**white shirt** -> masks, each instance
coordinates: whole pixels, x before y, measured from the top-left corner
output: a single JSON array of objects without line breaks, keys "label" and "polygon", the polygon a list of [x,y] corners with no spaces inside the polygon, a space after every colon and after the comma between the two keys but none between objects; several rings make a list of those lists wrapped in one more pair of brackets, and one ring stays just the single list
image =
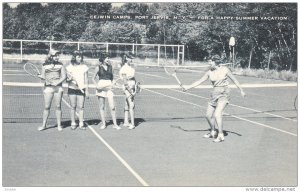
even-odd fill
[{"label": "white shirt", "polygon": [[90,68],[86,67],[88,66],[83,64],[77,65],[76,64],[74,65],[71,64],[66,67],[67,73],[69,73],[72,77],[72,81],[69,82],[69,87],[75,89],[81,89],[85,88],[85,82],[84,75],[88,70]]},{"label": "white shirt", "polygon": [[210,80],[212,83],[214,87],[222,87],[227,86],[229,85],[228,78],[227,73],[228,75],[229,70],[228,68],[224,66],[219,66],[221,67],[216,67],[216,69],[212,71],[210,70],[208,71],[208,75]]},{"label": "white shirt", "polygon": [[125,77],[129,79],[134,77],[135,75],[135,69],[128,65],[129,64],[124,64],[121,68],[119,72],[119,77],[122,78],[123,78],[123,75],[127,76]]}]

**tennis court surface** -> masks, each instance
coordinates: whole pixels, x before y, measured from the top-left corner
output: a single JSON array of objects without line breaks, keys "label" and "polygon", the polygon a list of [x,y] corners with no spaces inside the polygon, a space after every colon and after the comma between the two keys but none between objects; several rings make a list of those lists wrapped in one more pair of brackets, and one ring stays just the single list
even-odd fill
[{"label": "tennis court surface", "polygon": [[[115,97],[118,121],[123,130],[114,130],[110,121],[106,130],[100,130],[100,116],[97,98],[93,95],[86,100],[85,111],[85,122],[88,127],[86,131],[70,129],[69,100],[65,90],[62,103],[63,119],[63,131],[59,132],[55,125],[55,107],[53,103],[48,123],[49,129],[42,131],[36,131],[42,120],[42,113],[44,104],[41,83],[24,72],[20,64],[9,65],[4,63],[2,72],[3,76],[2,94],[3,98],[3,123],[2,182],[4,187],[43,187],[56,186],[61,187],[92,186],[96,187],[105,186],[190,186],[203,187],[290,186],[298,186],[297,115],[294,102],[297,95],[297,83],[240,76],[235,76],[244,87],[247,97],[243,99],[236,88],[232,87],[230,105],[225,109],[224,119],[225,141],[221,143],[215,143],[210,139],[201,138],[209,128],[205,116],[207,102],[211,89],[208,82],[197,88],[185,93],[181,91],[173,78],[167,75],[161,70],[150,68],[137,68],[136,78],[143,84],[143,90],[136,98],[136,127],[133,131],[123,127],[124,96],[120,90],[115,90]],[[186,70],[177,75],[184,84],[188,84],[198,79],[204,72],[195,70]],[[95,89],[91,88],[89,93],[94,93]],[[111,119],[107,112],[107,121]]]}]

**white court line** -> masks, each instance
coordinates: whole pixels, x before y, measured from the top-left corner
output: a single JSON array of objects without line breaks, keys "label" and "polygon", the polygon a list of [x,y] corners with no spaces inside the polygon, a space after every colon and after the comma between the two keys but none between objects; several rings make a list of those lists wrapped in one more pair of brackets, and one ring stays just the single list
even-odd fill
[{"label": "white court line", "polygon": [[1,71],[6,72],[24,72],[25,74],[25,71],[23,70],[5,70],[5,69]]},{"label": "white court line", "polygon": [[[297,120],[282,116],[274,114],[267,112],[262,111],[254,109],[241,106],[233,104],[230,103],[229,105],[240,108],[256,112],[265,114],[276,117],[292,121],[297,122]],[[169,89],[169,90],[182,93],[196,97],[206,99],[210,99],[206,97],[205,97],[190,93],[180,91],[172,89]]]},{"label": "white court line", "polygon": [[[115,156],[133,175],[143,186],[149,186],[149,184],[135,171],[133,169],[116,151],[105,141],[101,135],[96,132],[94,128],[86,123],[85,123],[88,127],[94,134]],[[71,107],[68,102],[64,99],[62,97],[62,101],[70,108]],[[78,115],[77,112],[76,114]]]},{"label": "white court line", "polygon": [[20,73],[16,74],[3,74],[3,76],[31,76],[29,74],[23,73],[20,74]]},{"label": "white court line", "polygon": [[156,75],[144,73],[140,72],[136,72],[136,73],[141,74],[148,76],[156,77],[160,78],[169,79],[167,77]]},{"label": "white court line", "polygon": [[[274,130],[288,134],[293,136],[297,136],[298,135],[287,131],[282,130],[278,128],[273,127],[268,125],[263,124],[253,121],[243,118],[233,115],[226,113],[223,114],[228,115],[235,118],[249,122],[253,124],[261,126]],[[191,105],[206,109],[206,107],[190,102],[183,100],[179,99],[175,97],[163,94],[152,90],[146,89],[144,89],[150,92],[155,93],[159,95],[165,96],[166,97],[171,98],[175,100],[182,101],[180,102],[191,104]]]}]

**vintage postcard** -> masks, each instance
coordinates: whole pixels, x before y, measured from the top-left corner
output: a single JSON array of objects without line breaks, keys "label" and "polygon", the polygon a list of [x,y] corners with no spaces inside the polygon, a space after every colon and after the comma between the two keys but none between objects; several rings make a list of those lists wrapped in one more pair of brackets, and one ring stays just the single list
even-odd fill
[{"label": "vintage postcard", "polygon": [[89,190],[96,190],[100,187],[150,187],[194,187],[198,190],[265,191],[298,191],[298,103],[297,42],[298,4],[294,2],[186,2],[18,2],[2,2],[2,186],[5,191],[15,191],[19,188],[32,190],[47,187],[71,188],[85,187]]}]

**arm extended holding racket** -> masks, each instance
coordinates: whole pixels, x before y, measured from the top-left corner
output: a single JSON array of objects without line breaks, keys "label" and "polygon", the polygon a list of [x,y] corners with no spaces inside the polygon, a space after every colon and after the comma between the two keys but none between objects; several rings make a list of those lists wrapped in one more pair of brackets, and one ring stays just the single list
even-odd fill
[{"label": "arm extended holding racket", "polygon": [[184,92],[190,89],[198,86],[202,83],[208,79],[208,73],[205,73],[205,74],[202,78],[188,86],[183,86],[182,85],[183,89]]}]

